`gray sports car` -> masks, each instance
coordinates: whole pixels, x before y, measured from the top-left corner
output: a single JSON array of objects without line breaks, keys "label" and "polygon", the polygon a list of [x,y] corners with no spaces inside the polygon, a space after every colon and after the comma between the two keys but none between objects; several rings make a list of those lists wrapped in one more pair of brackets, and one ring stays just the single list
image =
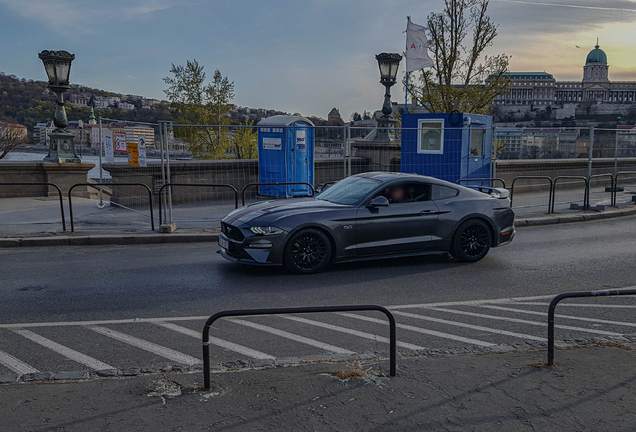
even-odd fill
[{"label": "gray sports car", "polygon": [[227,259],[239,263],[263,265],[283,265],[295,273],[313,273],[322,270],[330,263],[384,257],[396,257],[435,253],[449,253],[459,261],[472,262],[482,259],[491,248],[509,243],[515,235],[514,214],[511,208],[507,190],[482,187],[470,188],[429,177],[412,174],[374,172],[351,176],[338,182],[311,198],[259,202],[232,211],[221,222],[222,233],[219,238],[220,254]]}]

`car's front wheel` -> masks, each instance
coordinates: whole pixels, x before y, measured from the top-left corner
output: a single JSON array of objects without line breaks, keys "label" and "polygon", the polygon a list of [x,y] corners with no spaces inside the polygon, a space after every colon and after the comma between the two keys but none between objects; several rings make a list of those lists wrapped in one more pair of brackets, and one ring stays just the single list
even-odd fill
[{"label": "car's front wheel", "polygon": [[492,243],[492,238],[490,229],[485,221],[478,219],[471,219],[462,223],[457,230],[453,238],[450,253],[456,259],[463,262],[475,262],[481,260],[488,252]]},{"label": "car's front wheel", "polygon": [[283,261],[285,266],[293,272],[301,274],[307,274],[319,272],[325,268],[329,263],[331,258],[332,250],[331,244],[326,234],[319,229],[308,228],[299,231],[291,236],[285,248]]}]

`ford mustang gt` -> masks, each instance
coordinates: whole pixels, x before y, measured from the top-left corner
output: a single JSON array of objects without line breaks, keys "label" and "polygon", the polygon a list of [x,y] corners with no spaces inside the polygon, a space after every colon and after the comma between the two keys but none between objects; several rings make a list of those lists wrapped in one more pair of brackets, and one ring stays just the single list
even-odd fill
[{"label": "ford mustang gt", "polygon": [[511,208],[507,190],[487,187],[465,187],[437,179],[413,174],[374,172],[351,176],[338,182],[318,193],[315,197],[259,202],[232,211],[221,221],[220,254],[226,259],[239,263],[263,265],[283,265],[295,273],[316,273],[332,263],[384,257],[399,257],[435,253],[449,253],[459,261],[474,262],[483,258],[491,248],[509,243],[515,235],[514,214]]}]

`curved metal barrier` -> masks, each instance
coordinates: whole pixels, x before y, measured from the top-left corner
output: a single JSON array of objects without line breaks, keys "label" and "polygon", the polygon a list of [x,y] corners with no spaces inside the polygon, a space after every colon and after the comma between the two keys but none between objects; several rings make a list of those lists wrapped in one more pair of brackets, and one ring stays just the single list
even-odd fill
[{"label": "curved metal barrier", "polygon": [[554,297],[549,306],[548,313],[548,358],[547,365],[551,366],[554,362],[554,330],[555,326],[554,321],[555,311],[556,307],[560,301],[569,298],[599,297],[625,295],[636,295],[636,289],[626,289],[624,290],[607,290],[583,292],[573,292],[560,294]]},{"label": "curved metal barrier", "polygon": [[68,194],[69,204],[69,208],[71,227],[71,232],[74,232],[74,221],[73,217],[72,196],[71,192],[75,187],[82,186],[89,186],[99,190],[100,187],[107,186],[138,186],[143,187],[147,190],[149,198],[150,217],[151,223],[151,228],[153,231],[155,230],[152,197],[152,192],[150,188],[146,184],[142,183],[109,183],[105,184],[83,183],[73,184],[69,189]]},{"label": "curved metal barrier", "polygon": [[585,185],[584,192],[584,198],[583,209],[589,208],[588,198],[589,190],[589,186],[588,179],[583,176],[557,176],[553,181],[553,186],[551,208],[550,213],[554,213],[554,210],[556,198],[556,187],[559,179],[564,179],[583,180]]},{"label": "curved metal barrier", "polygon": [[512,208],[514,193],[514,188],[516,181],[521,179],[532,180],[545,180],[549,181],[549,190],[548,209],[548,213],[550,213],[551,209],[553,189],[553,181],[551,177],[547,176],[521,176],[514,178],[510,190],[510,194],[511,208]]},{"label": "curved metal barrier", "polygon": [[600,208],[598,207],[594,208],[591,206],[590,197],[591,185],[592,179],[597,178],[606,177],[610,177],[610,188],[613,190],[610,194],[610,206],[615,206],[615,182],[614,175],[610,173],[605,173],[603,174],[596,174],[591,176],[588,180],[588,202],[587,209],[599,210],[603,210],[605,208]]},{"label": "curved metal barrier", "polygon": [[396,348],[397,344],[396,333],[396,324],[394,316],[387,308],[377,305],[349,305],[347,306],[296,307],[261,309],[227,310],[216,313],[209,317],[204,326],[202,334],[204,375],[204,389],[209,390],[211,386],[210,375],[209,336],[211,325],[217,320],[224,317],[266,315],[294,314],[313,313],[340,312],[363,311],[378,311],[383,313],[388,317],[390,328],[390,376],[396,376]]},{"label": "curved metal barrier", "polygon": [[[166,187],[170,187],[172,190],[172,186],[189,187],[191,186],[196,187],[215,187],[226,188],[230,189],[234,193],[234,197],[235,209],[238,208],[238,190],[234,186],[227,184],[209,184],[203,183],[199,184],[181,183],[166,183],[159,189],[158,193],[159,197],[163,191]],[[159,225],[162,225],[162,220],[163,200],[159,199]]]},{"label": "curved metal barrier", "polygon": [[63,204],[63,197],[61,189],[56,184],[48,182],[0,182],[0,186],[44,186],[42,185],[53,186],[57,191],[59,196],[61,216],[63,231],[66,231],[66,227],[64,211]]},{"label": "curved metal barrier", "polygon": [[305,185],[311,187],[311,195],[306,195],[310,197],[315,195],[315,188],[311,184],[304,182],[275,182],[271,183],[265,182],[267,183],[249,183],[243,188],[241,193],[242,197],[242,206],[245,206],[246,198],[246,191],[249,187],[256,186],[272,186],[293,185]]},{"label": "curved metal barrier", "polygon": [[503,188],[506,188],[506,184],[504,180],[501,178],[469,178],[467,179],[461,179],[456,181],[455,183],[457,184],[461,184],[461,182],[466,182],[479,181],[483,182],[484,181],[489,181],[491,185],[491,187],[495,187],[493,182],[497,181],[501,182]]},{"label": "curved metal barrier", "polygon": [[[614,177],[613,197],[613,201],[615,207],[617,204],[617,198],[618,184],[619,178],[620,176],[631,175],[636,176],[636,171],[620,171],[622,172],[617,172],[615,178]],[[636,202],[636,195],[631,198]]]}]

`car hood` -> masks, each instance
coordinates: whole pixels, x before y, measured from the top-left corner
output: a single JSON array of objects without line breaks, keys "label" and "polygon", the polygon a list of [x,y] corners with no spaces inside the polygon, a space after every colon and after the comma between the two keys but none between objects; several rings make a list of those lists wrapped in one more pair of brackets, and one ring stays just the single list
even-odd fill
[{"label": "car hood", "polygon": [[303,198],[305,199],[281,200],[276,200],[261,202],[236,209],[223,218],[222,221],[229,224],[237,226],[245,225],[252,226],[255,219],[262,219],[263,222],[274,223],[280,219],[298,214],[308,215],[309,214],[346,208],[349,206],[336,204],[323,200],[312,198]]}]

